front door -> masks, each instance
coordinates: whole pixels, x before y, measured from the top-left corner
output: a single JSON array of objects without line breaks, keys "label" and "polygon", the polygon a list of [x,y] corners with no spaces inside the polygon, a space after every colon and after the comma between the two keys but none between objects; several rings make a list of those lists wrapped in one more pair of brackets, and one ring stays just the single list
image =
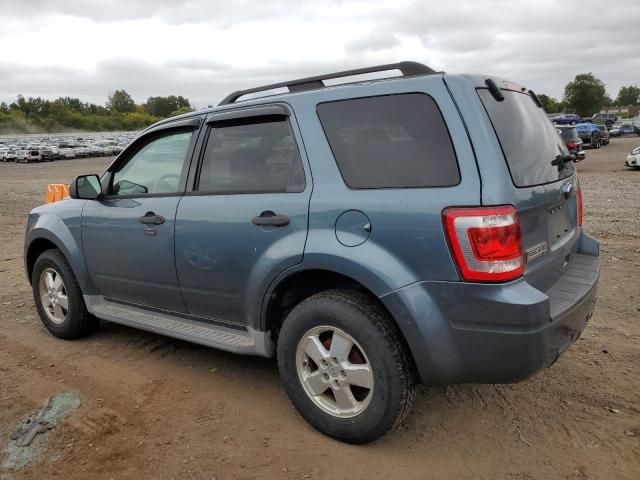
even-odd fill
[{"label": "front door", "polygon": [[108,300],[152,307],[177,312],[185,311],[177,281],[174,250],[174,232],[176,211],[184,186],[185,164],[193,147],[195,132],[191,127],[154,131],[137,140],[110,169],[105,178],[108,183],[106,194],[101,200],[88,201],[83,211],[82,222],[82,233],[84,253],[90,276],[102,295]]},{"label": "front door", "polygon": [[298,134],[286,110],[270,109],[266,115],[252,116],[250,110],[244,109],[245,118],[232,118],[226,112],[223,120],[216,121],[216,116],[210,118],[195,188],[184,196],[179,205],[176,220],[176,266],[184,301],[191,314],[222,322],[243,325],[256,325],[257,319],[250,316],[259,302],[261,289],[286,268],[301,262],[307,234],[308,208],[311,189],[296,138]]}]

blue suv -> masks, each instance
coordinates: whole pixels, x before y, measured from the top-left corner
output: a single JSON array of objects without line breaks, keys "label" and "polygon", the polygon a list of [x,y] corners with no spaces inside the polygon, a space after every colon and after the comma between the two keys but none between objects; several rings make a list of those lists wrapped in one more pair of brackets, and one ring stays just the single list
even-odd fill
[{"label": "blue suv", "polygon": [[[68,340],[87,334],[105,320],[241,354],[276,356],[283,383],[294,406],[316,429],[351,444],[372,441],[399,424],[412,408],[418,381],[430,385],[470,382],[518,382],[551,365],[581,334],[595,307],[599,244],[582,231],[582,193],[569,152],[532,91],[498,78],[445,74],[415,62],[401,63],[336,73],[234,92],[216,107],[161,121],[141,133],[101,175],[80,176],[71,183],[69,199],[36,208],[28,216],[25,246],[25,268],[43,324],[54,335]],[[337,84],[348,77],[399,70],[401,76]]]}]

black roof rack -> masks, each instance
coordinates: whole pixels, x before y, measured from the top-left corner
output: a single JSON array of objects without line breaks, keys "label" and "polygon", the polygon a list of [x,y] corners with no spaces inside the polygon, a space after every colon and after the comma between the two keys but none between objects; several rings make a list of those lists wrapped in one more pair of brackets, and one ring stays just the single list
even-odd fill
[{"label": "black roof rack", "polygon": [[438,72],[429,67],[420,63],[411,61],[405,61],[403,62],[395,63],[363,68],[343,71],[283,82],[242,90],[235,91],[223,99],[218,105],[225,105],[236,102],[241,97],[248,94],[280,88],[287,87],[290,92],[295,92],[325,88],[324,80],[346,77],[371,73],[395,70],[401,71],[404,76],[434,74]]}]

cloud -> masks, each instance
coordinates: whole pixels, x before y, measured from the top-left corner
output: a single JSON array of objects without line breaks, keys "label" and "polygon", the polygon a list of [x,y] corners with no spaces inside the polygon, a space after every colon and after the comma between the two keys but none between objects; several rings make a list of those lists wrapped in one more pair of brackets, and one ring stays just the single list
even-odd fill
[{"label": "cloud", "polygon": [[564,85],[581,72],[592,72],[606,83],[610,95],[615,96],[621,85],[638,83],[636,72],[640,71],[640,31],[632,20],[640,17],[640,1],[619,0],[609,9],[599,0],[537,0],[460,0],[448,3],[413,0],[285,0],[261,1],[183,0],[106,0],[99,2],[76,0],[0,0],[3,22],[0,37],[3,53],[0,65],[0,100],[13,100],[17,94],[50,97],[68,95],[103,104],[109,92],[123,87],[139,102],[150,96],[176,94],[187,96],[199,107],[215,103],[232,90],[333,71],[411,59],[450,73],[487,73],[511,79],[539,92],[561,97]]},{"label": "cloud", "polygon": [[346,53],[355,55],[370,51],[375,52],[383,50],[387,50],[400,45],[400,41],[394,34],[377,30],[379,29],[375,29],[365,36],[346,44],[345,49]]},{"label": "cloud", "polygon": [[92,20],[96,22],[105,23],[153,18],[158,18],[169,24],[182,23],[199,23],[206,22],[218,25],[229,25],[253,20],[286,16],[295,12],[304,12],[312,6],[311,12],[325,3],[339,3],[320,0],[272,0],[266,1],[244,0],[185,0],[181,1],[169,0],[42,0],[0,0],[0,9],[3,13],[3,17],[24,20],[35,17],[51,15],[65,15]]}]

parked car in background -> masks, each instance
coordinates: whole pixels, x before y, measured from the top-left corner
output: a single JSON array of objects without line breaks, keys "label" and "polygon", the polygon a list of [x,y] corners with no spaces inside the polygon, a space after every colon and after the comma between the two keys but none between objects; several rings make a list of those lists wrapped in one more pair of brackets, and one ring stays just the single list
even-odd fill
[{"label": "parked car in background", "polygon": [[582,118],[578,115],[574,114],[565,114],[552,118],[553,123],[560,125],[574,125],[578,124],[582,122]]},{"label": "parked car in background", "polygon": [[614,124],[609,131],[610,137],[619,137],[620,135],[620,130],[619,125],[616,125]]},{"label": "parked car in background", "polygon": [[633,134],[640,136],[640,129],[637,125],[633,124],[622,124],[620,127],[620,136],[629,135],[635,135]]},{"label": "parked car in background", "polygon": [[60,155],[58,147],[54,146],[46,146],[42,148],[42,161],[53,161],[58,159],[61,158]]},{"label": "parked car in background", "polygon": [[73,159],[77,157],[75,150],[73,148],[65,147],[59,149],[59,153],[61,158],[66,159]]},{"label": "parked car in background", "polygon": [[0,147],[0,161],[6,162],[7,160],[8,162],[7,158],[9,151],[10,150],[6,147]]},{"label": "parked car in background", "polygon": [[601,141],[602,145],[608,145],[610,142],[610,133],[609,129],[607,125],[601,124],[597,124],[597,126],[601,133]]},{"label": "parked car in background", "polygon": [[29,163],[29,154],[28,150],[24,149],[19,149],[17,150],[16,151],[16,155],[15,162],[18,163]]},{"label": "parked car in background", "polygon": [[40,162],[42,159],[42,153],[40,149],[38,148],[29,148],[28,151],[28,162]]},{"label": "parked car in background", "polygon": [[563,125],[557,127],[559,132],[569,152],[574,158],[575,162],[583,160],[586,156],[583,147],[584,143],[578,134],[575,126]]},{"label": "parked car in background", "polygon": [[618,118],[615,114],[607,113],[595,113],[591,118],[594,123],[600,125],[605,125],[610,128],[617,120],[618,122]]},{"label": "parked car in background", "polygon": [[625,166],[635,168],[640,168],[640,146],[634,148],[628,155],[625,162]]},{"label": "parked car in background", "polygon": [[[401,423],[411,410],[420,379],[429,384],[518,382],[553,364],[584,330],[594,310],[599,272],[599,244],[582,230],[582,192],[572,157],[534,94],[514,83],[485,76],[443,74],[414,61],[295,80],[232,93],[219,106],[164,120],[143,131],[101,175],[83,175],[71,181],[69,198],[35,208],[29,213],[25,234],[25,267],[42,324],[55,336],[69,340],[91,333],[102,319],[236,353],[276,357],[282,385],[294,406],[319,431],[350,444],[373,441]],[[399,70],[404,76],[324,88],[324,81]],[[291,93],[267,95],[276,88],[287,88]],[[266,95],[244,100],[257,91]]]},{"label": "parked car in background", "polygon": [[17,148],[13,145],[8,145],[8,150],[5,156],[7,162],[8,161],[16,161],[17,153]]},{"label": "parked car in background", "polygon": [[597,125],[590,123],[581,123],[576,125],[576,129],[579,136],[585,145],[595,149],[600,148],[601,144],[601,133]]}]

